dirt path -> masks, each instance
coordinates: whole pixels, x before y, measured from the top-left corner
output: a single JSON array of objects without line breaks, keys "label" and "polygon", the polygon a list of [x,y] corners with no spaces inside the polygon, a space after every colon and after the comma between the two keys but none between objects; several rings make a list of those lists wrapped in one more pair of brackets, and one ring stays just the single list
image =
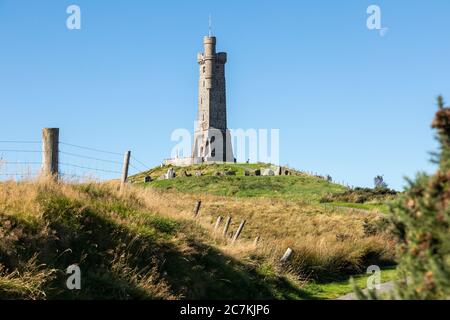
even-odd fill
[{"label": "dirt path", "polygon": [[[393,281],[389,281],[391,282],[388,282],[381,284],[379,289],[376,290],[376,293],[379,294],[383,294],[388,293],[393,290],[394,286],[394,282]],[[355,293],[349,293],[349,294],[342,296],[336,299],[337,300],[357,300],[357,297]],[[368,293],[368,289],[364,289],[363,292],[367,294]]]}]

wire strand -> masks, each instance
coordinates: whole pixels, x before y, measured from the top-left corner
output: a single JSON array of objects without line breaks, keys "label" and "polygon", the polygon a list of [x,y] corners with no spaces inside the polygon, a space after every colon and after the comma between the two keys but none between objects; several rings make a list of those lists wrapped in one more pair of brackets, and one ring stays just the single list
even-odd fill
[{"label": "wire strand", "polygon": [[4,149],[0,150],[0,152],[10,152],[27,153],[40,153],[43,151],[41,150],[19,150],[5,149],[7,150]]},{"label": "wire strand", "polygon": [[63,163],[59,163],[60,165],[73,167],[83,169],[95,171],[109,173],[121,174],[120,172],[116,171],[109,170],[99,169],[88,167],[81,166],[72,164]]},{"label": "wire strand", "polygon": [[10,144],[11,142],[11,144],[15,143],[20,144],[37,144],[42,142],[40,141],[0,141],[0,143],[6,143]]},{"label": "wire strand", "polygon": [[12,162],[8,161],[4,162],[0,160],[0,165],[5,164],[9,164],[24,165],[28,164],[35,165],[40,165],[43,163],[41,162],[26,162],[22,161]]},{"label": "wire strand", "polygon": [[94,148],[86,147],[73,144],[62,142],[60,142],[60,144],[69,146],[82,149],[98,152],[109,154],[119,155],[123,155],[120,153],[114,152],[102,150]]},{"label": "wire strand", "polygon": [[110,160],[103,159],[92,157],[82,155],[78,154],[70,153],[71,152],[60,151],[61,154],[69,155],[74,157],[83,158],[91,160],[94,160],[109,163],[117,164],[121,165],[122,163],[122,162]]},{"label": "wire strand", "polygon": [[31,174],[32,173],[16,174],[0,173],[0,176],[14,176],[27,177],[31,177],[39,175],[37,174],[39,173]]},{"label": "wire strand", "polygon": [[138,159],[133,156],[131,156],[131,158],[141,165],[147,170],[151,169],[150,168],[142,162],[138,160]]}]

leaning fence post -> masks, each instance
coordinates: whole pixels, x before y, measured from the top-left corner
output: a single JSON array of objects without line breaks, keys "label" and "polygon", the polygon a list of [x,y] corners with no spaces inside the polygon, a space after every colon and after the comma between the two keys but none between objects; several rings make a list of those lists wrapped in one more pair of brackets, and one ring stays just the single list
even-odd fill
[{"label": "leaning fence post", "polygon": [[281,263],[283,264],[287,262],[291,256],[293,252],[294,251],[290,248],[288,248],[280,260]]},{"label": "leaning fence post", "polygon": [[254,241],[254,246],[257,247],[260,241],[260,236],[257,236]]},{"label": "leaning fence post", "polygon": [[123,191],[128,178],[129,167],[131,154],[131,151],[127,151],[124,156],[123,166],[122,170],[121,185],[121,191]]},{"label": "leaning fence post", "polygon": [[224,226],[223,233],[223,237],[226,238],[227,234],[231,221],[231,216],[229,216],[226,221]]},{"label": "leaning fence post", "polygon": [[232,240],[233,245],[234,244],[236,240],[237,240],[243,229],[246,222],[246,220],[242,220],[242,221],[237,230]]},{"label": "leaning fence post", "polygon": [[42,156],[43,174],[48,177],[51,177],[56,180],[59,178],[59,128],[43,128],[42,131],[42,145],[43,143]]},{"label": "leaning fence post", "polygon": [[201,201],[197,201],[194,209],[194,216],[197,216],[199,212],[201,205]]},{"label": "leaning fence post", "polygon": [[216,221],[216,223],[214,227],[214,228],[215,233],[218,229],[223,218],[220,216],[219,216]]}]

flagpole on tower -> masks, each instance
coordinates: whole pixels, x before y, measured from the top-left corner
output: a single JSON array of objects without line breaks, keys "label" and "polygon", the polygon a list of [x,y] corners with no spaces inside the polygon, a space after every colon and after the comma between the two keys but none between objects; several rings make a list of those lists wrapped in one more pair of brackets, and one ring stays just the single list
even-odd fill
[{"label": "flagpole on tower", "polygon": [[210,13],[209,16],[209,37],[212,37],[212,18]]}]

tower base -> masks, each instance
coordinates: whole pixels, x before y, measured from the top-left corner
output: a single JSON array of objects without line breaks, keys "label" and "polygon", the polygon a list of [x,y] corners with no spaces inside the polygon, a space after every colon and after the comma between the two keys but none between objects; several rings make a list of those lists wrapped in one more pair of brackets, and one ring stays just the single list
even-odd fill
[{"label": "tower base", "polygon": [[193,155],[193,159],[200,158],[202,162],[235,162],[235,159],[233,155],[231,136],[229,129],[222,130],[220,129],[211,128],[209,129],[200,131],[196,131],[194,135]]}]

